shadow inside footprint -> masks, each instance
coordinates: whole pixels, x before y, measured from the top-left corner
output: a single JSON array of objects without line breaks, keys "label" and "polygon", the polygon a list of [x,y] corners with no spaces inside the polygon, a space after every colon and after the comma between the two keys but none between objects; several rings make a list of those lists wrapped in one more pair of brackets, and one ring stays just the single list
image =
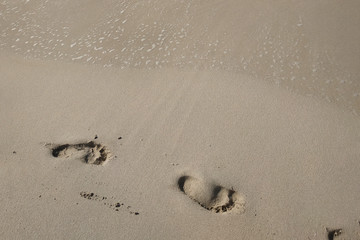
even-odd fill
[{"label": "shadow inside footprint", "polygon": [[59,146],[53,149],[52,150],[52,154],[54,157],[58,157],[60,153],[61,152],[63,151],[70,146],[69,144],[66,144]]},{"label": "shadow inside footprint", "polygon": [[86,163],[91,164],[98,165],[102,165],[109,159],[111,155],[107,148],[101,144],[96,143],[92,141],[86,143],[72,144],[65,144],[57,146],[52,149],[52,155],[55,157],[69,157],[76,153],[77,152],[81,151],[85,153],[83,157],[83,159]]},{"label": "shadow inside footprint", "polygon": [[188,176],[184,176],[180,177],[178,181],[178,185],[180,190],[185,193],[184,188],[185,181],[188,179]]},{"label": "shadow inside footprint", "polygon": [[218,213],[231,212],[236,212],[241,213],[245,211],[245,201],[244,197],[237,192],[233,190],[228,189],[218,185],[211,184],[190,176],[183,176],[178,179],[178,186],[181,191],[185,193],[188,197],[192,199],[198,203],[203,207],[208,210]]}]

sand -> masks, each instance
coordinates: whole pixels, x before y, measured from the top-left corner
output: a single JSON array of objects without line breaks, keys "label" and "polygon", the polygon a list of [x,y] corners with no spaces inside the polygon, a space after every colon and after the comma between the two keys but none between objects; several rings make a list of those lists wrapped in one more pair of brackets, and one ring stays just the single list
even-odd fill
[{"label": "sand", "polygon": [[0,6],[0,187],[0,239],[333,239],[360,239],[360,162],[360,80],[360,57],[359,5],[358,1],[304,1],[300,3],[280,1],[261,2],[257,1],[112,1],[3,1]]}]

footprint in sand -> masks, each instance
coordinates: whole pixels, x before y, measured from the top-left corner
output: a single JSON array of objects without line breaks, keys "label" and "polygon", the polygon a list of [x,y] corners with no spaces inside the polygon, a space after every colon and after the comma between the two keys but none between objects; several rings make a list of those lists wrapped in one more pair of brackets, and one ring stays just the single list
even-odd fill
[{"label": "footprint in sand", "polygon": [[109,151],[106,147],[101,144],[96,143],[92,141],[91,141],[87,143],[71,144],[66,144],[57,146],[53,148],[52,149],[52,155],[55,157],[65,157],[67,158],[79,152],[83,152],[84,153],[83,158],[86,163],[91,164],[98,165],[102,165],[107,162],[108,159],[110,159],[111,155]]},{"label": "footprint in sand", "polygon": [[328,240],[334,240],[334,238],[340,235],[341,233],[342,235],[342,229],[330,229],[326,228],[328,235]]},{"label": "footprint in sand", "polygon": [[189,197],[198,203],[203,207],[208,210],[218,213],[232,212],[233,213],[243,213],[245,210],[245,199],[242,195],[237,192],[233,190],[228,189],[221,186],[205,182],[196,178],[189,176],[181,176],[178,181],[178,185],[181,191],[182,191]]}]

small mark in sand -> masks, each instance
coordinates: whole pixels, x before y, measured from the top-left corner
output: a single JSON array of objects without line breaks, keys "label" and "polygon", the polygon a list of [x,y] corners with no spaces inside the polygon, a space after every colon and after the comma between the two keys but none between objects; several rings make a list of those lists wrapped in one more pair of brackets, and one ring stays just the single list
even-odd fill
[{"label": "small mark in sand", "polygon": [[94,139],[97,139],[98,137],[99,136],[95,135]]},{"label": "small mark in sand", "polygon": [[333,240],[334,238],[335,237],[340,235],[341,233],[342,235],[342,229],[330,229],[326,228],[326,230],[328,233],[328,240]]},{"label": "small mark in sand", "polygon": [[[90,192],[92,193],[84,192],[80,192],[80,196],[86,199],[95,201],[102,202],[104,206],[108,206],[108,208],[112,209],[118,212],[120,208],[121,209],[122,209],[121,206],[124,206],[124,203],[116,202],[117,203],[109,202],[107,197],[97,195],[97,194]],[[127,211],[131,214],[133,214],[134,212],[130,211],[130,206],[129,206],[125,209],[123,211]],[[139,215],[138,211],[137,213],[136,211],[135,214],[135,215]],[[111,199],[116,199],[113,197],[111,197]],[[104,200],[106,202],[103,202]]]},{"label": "small mark in sand", "polygon": [[13,151],[13,154],[16,154],[16,151]]},{"label": "small mark in sand", "polygon": [[123,139],[121,138],[123,137],[118,137],[119,140]]},{"label": "small mark in sand", "polygon": [[139,215],[139,213],[138,212],[134,212],[130,211],[130,214]]}]

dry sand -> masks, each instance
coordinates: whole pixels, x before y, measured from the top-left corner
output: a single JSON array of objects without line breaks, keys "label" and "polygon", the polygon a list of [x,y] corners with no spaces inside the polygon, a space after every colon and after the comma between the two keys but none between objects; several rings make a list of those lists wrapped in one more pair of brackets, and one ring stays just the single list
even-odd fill
[{"label": "dry sand", "polygon": [[[22,1],[1,1],[0,6],[0,210],[0,239],[333,239],[360,239],[360,79],[360,18],[358,1],[200,1],[90,1],[64,1],[26,0]],[[341,236],[332,236],[331,230],[342,229]]]}]

